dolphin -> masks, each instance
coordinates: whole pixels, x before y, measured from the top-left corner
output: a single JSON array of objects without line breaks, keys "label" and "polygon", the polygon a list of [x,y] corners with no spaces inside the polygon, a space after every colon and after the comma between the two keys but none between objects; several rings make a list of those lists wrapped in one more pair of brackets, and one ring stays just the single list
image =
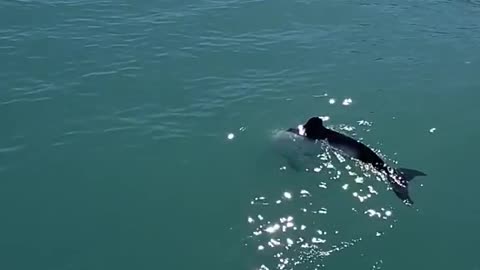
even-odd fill
[{"label": "dolphin", "polygon": [[385,174],[392,189],[398,198],[404,203],[411,206],[415,202],[409,197],[408,186],[409,182],[414,178],[418,176],[426,176],[426,174],[418,170],[403,168],[392,168],[381,159],[374,151],[364,144],[355,139],[325,127],[321,118],[317,117],[311,117],[305,124],[299,125],[295,128],[288,128],[287,132],[293,133],[299,136],[305,137],[307,139],[313,141],[321,140],[326,142],[334,148],[340,150],[353,158],[358,160],[366,164],[370,164],[378,171]]}]

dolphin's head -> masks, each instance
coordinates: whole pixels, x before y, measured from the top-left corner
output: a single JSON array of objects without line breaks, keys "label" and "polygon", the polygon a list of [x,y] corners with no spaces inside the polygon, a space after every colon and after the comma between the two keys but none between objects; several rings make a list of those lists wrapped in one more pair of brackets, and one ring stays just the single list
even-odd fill
[{"label": "dolphin's head", "polygon": [[296,128],[291,128],[287,129],[287,131],[298,135],[307,137],[309,139],[316,140],[325,139],[327,134],[327,130],[323,125],[323,121],[321,118],[317,117],[312,117],[303,125],[298,125],[298,127]]}]

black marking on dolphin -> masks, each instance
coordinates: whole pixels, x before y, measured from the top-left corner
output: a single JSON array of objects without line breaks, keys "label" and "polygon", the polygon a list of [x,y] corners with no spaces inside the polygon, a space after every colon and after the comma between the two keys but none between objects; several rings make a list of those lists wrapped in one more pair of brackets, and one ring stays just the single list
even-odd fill
[{"label": "black marking on dolphin", "polygon": [[387,165],[374,151],[364,144],[352,138],[325,127],[321,118],[317,117],[311,117],[304,125],[300,125],[296,128],[289,128],[287,131],[314,141],[319,140],[325,141],[333,147],[343,151],[352,157],[365,163],[371,165],[378,171],[385,174],[395,194],[407,205],[412,205],[413,202],[408,193],[408,184],[415,176],[426,176],[426,174],[417,170],[402,168],[397,168],[395,169]]}]

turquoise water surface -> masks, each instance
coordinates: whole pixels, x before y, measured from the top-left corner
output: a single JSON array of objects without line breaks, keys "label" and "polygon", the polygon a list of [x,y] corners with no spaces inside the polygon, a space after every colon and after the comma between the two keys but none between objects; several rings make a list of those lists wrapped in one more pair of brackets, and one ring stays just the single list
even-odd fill
[{"label": "turquoise water surface", "polygon": [[[193,269],[458,269],[479,270],[478,252],[480,243],[477,162],[480,106],[480,2],[475,0],[385,1],[250,1],[227,0],[209,1],[69,1],[20,1],[0,0],[0,270]],[[385,158],[389,164],[424,171],[428,176],[414,179],[409,188],[415,207],[406,207],[368,168],[326,148],[312,148],[283,134],[282,130],[299,125],[312,116],[324,116],[328,127],[362,140]]]}]

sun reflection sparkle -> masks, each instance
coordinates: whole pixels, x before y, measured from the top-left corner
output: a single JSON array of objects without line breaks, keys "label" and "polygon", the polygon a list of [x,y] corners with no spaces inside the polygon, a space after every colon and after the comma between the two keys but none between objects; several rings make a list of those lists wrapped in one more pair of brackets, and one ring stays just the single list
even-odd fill
[{"label": "sun reflection sparkle", "polygon": [[[375,196],[385,190],[384,179],[369,167],[358,163],[345,156],[327,148],[326,151],[313,154],[316,164],[304,169],[310,177],[308,181],[298,180],[295,185],[269,187],[280,197],[266,199],[267,196],[255,197],[251,202],[252,211],[247,218],[247,223],[252,229],[248,239],[254,243],[250,246],[257,253],[263,254],[258,259],[257,269],[293,269],[302,264],[308,267],[299,266],[303,269],[321,269],[329,256],[341,253],[343,249],[351,248],[365,239],[382,239],[387,230],[392,229],[395,221],[392,217],[394,210],[383,202],[381,196]],[[373,125],[370,121],[360,120],[357,127],[342,125],[340,129],[350,132],[354,132],[360,137]],[[365,220],[369,222],[370,231],[363,229],[352,229],[342,224],[362,224]],[[281,166],[279,170],[286,170],[287,166]],[[268,190],[264,194],[271,194],[272,190]],[[384,155],[376,149],[383,158]],[[344,199],[354,197],[350,200]]]}]

